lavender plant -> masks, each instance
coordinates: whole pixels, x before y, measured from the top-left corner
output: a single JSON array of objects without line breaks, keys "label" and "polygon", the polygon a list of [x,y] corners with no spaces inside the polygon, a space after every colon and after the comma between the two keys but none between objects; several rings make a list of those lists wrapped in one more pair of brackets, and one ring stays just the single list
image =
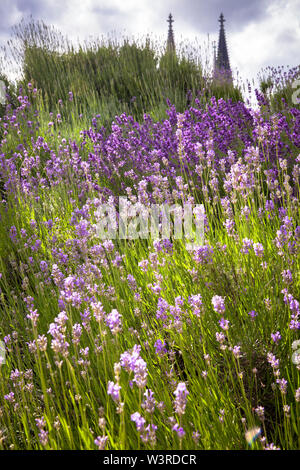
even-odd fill
[{"label": "lavender plant", "polygon": [[[40,93],[31,83],[19,94],[17,107],[8,105],[0,124],[3,135],[0,146],[1,207],[0,244],[0,336],[6,347],[5,363],[0,363],[0,448],[8,449],[299,449],[299,363],[296,355],[299,327],[299,170],[299,110],[292,109],[288,120],[284,111],[275,116],[264,109],[251,110],[241,102],[212,98],[207,105],[198,100],[182,114],[170,103],[166,120],[155,121],[146,113],[141,123],[125,113],[115,117],[110,130],[103,128],[99,115],[89,123],[86,117],[77,116],[72,92],[60,101],[59,108],[73,110],[72,125],[62,112],[49,113],[46,108],[35,108],[41,101]],[[97,210],[103,204],[113,205],[118,213],[119,195],[128,197],[129,203],[148,208],[152,204],[203,204],[205,211],[205,242],[194,251],[188,251],[183,239],[102,239],[96,234]]]}]

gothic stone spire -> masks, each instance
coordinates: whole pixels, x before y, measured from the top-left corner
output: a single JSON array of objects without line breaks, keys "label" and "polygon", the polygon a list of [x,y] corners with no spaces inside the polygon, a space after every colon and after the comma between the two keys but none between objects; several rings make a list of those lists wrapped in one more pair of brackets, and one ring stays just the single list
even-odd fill
[{"label": "gothic stone spire", "polygon": [[219,19],[220,24],[219,39],[218,46],[218,50],[216,64],[216,68],[220,71],[222,71],[227,72],[231,74],[231,72],[228,53],[225,33],[224,24],[225,20],[222,12]]},{"label": "gothic stone spire", "polygon": [[174,33],[173,32],[172,24],[174,21],[170,12],[167,22],[169,23],[168,35],[167,44],[167,52],[171,52],[174,53],[175,51]]}]

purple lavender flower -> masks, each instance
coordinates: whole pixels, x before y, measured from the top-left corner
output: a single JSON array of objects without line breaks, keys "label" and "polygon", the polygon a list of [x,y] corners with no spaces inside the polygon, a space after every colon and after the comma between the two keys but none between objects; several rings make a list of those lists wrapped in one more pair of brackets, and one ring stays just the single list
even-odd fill
[{"label": "purple lavender flower", "polygon": [[34,310],[30,309],[30,313],[26,315],[27,318],[32,321],[32,324],[34,328],[36,328],[38,319],[39,318],[39,314],[38,314],[36,309]]},{"label": "purple lavender flower", "polygon": [[134,370],[134,375],[135,373],[134,379],[134,381],[140,389],[146,386],[148,373],[147,370],[147,365],[145,361],[141,358],[138,358],[135,363]]},{"label": "purple lavender flower", "polygon": [[241,252],[248,255],[249,251],[253,245],[253,241],[251,239],[245,238],[243,240],[243,245],[241,249]]},{"label": "purple lavender flower", "polygon": [[277,331],[277,332],[273,334],[272,332],[271,337],[274,343],[277,344],[281,339],[281,335],[279,331]]},{"label": "purple lavender flower", "polygon": [[116,403],[120,402],[120,394],[121,386],[118,385],[111,381],[108,382],[108,387],[107,392],[109,396],[110,394],[112,398]]},{"label": "purple lavender flower", "polygon": [[136,362],[140,357],[141,346],[139,345],[134,345],[134,346],[131,351],[127,351],[121,354],[120,359],[121,366],[128,372],[134,371]]},{"label": "purple lavender flower", "polygon": [[267,356],[267,360],[269,364],[270,364],[273,369],[278,369],[279,367],[279,361],[276,357],[276,356],[271,353],[268,353]]},{"label": "purple lavender flower", "polygon": [[183,428],[177,423],[173,426],[172,430],[176,432],[179,438],[181,439],[185,436],[185,432]]},{"label": "purple lavender flower", "polygon": [[97,437],[94,441],[95,445],[97,446],[99,450],[104,450],[106,446],[108,438],[108,436],[97,436]]},{"label": "purple lavender flower", "polygon": [[42,272],[46,272],[48,268],[48,265],[46,261],[41,261],[40,263],[40,267]]},{"label": "purple lavender flower", "polygon": [[257,317],[258,314],[257,313],[255,310],[251,310],[253,311],[248,312],[248,314],[252,319],[252,320],[256,319],[254,318]]},{"label": "purple lavender flower", "polygon": [[288,393],[287,392],[287,387],[288,381],[283,378],[279,379],[277,379],[276,382],[279,386],[280,391],[284,394]]},{"label": "purple lavender flower", "polygon": [[79,344],[82,332],[82,326],[80,324],[76,323],[75,325],[74,323],[72,330],[73,342],[76,346],[77,345]]},{"label": "purple lavender flower", "polygon": [[212,264],[213,262],[213,255],[214,251],[212,247],[208,245],[203,245],[196,249],[193,255],[193,258],[197,264]]},{"label": "purple lavender flower", "polygon": [[255,253],[256,256],[260,258],[263,257],[264,253],[264,248],[262,244],[260,243],[254,243],[253,245],[253,249]]},{"label": "purple lavender flower", "polygon": [[241,357],[241,350],[240,352],[241,347],[239,346],[234,346],[232,350],[232,352],[235,358],[237,358],[237,359]]},{"label": "purple lavender flower", "polygon": [[48,443],[48,438],[49,432],[43,429],[41,431],[40,429],[39,435],[38,433],[40,444],[41,442],[41,445],[45,447]]},{"label": "purple lavender flower", "polygon": [[15,396],[14,392],[10,392],[9,394],[4,395],[4,399],[8,401],[10,403],[14,403],[15,401]]},{"label": "purple lavender flower", "polygon": [[144,430],[144,426],[146,422],[144,418],[141,416],[139,412],[136,412],[131,415],[131,421],[135,422],[137,430],[140,432],[141,432]]},{"label": "purple lavender flower", "polygon": [[220,314],[223,314],[225,311],[225,301],[224,297],[218,296],[220,295],[215,295],[212,299],[212,304],[215,311],[216,312]]},{"label": "purple lavender flower", "polygon": [[219,324],[221,328],[225,331],[227,331],[229,328],[229,321],[222,317],[219,321]]},{"label": "purple lavender flower", "polygon": [[94,316],[97,322],[99,323],[103,320],[105,316],[105,312],[102,304],[99,300],[98,302],[92,302],[91,305]]},{"label": "purple lavender flower", "polygon": [[203,305],[202,298],[200,294],[196,294],[198,295],[193,295],[189,297],[189,302],[191,305],[193,309],[193,314],[198,317],[199,317],[201,313],[203,310]]},{"label": "purple lavender flower", "polygon": [[159,339],[154,344],[156,354],[161,357],[166,354],[167,350],[165,346],[165,342]]},{"label": "purple lavender flower", "polygon": [[189,393],[184,382],[180,382],[177,386],[176,390],[174,392],[175,397],[174,404],[175,412],[180,416],[184,414],[185,412],[186,405],[187,401],[187,397]]},{"label": "purple lavender flower", "polygon": [[134,278],[130,273],[127,277],[129,287],[133,290],[136,290],[137,288],[137,286],[135,278]]},{"label": "purple lavender flower", "polygon": [[145,400],[144,401],[142,404],[142,406],[145,410],[147,412],[150,414],[153,414],[155,410],[155,408],[156,400],[155,400],[153,391],[151,389],[147,389],[144,393]]},{"label": "purple lavender flower", "polygon": [[116,309],[113,309],[110,314],[108,314],[106,318],[106,322],[113,334],[115,334],[119,333],[122,329],[122,317]]},{"label": "purple lavender flower", "polygon": [[293,279],[291,270],[289,269],[282,271],[281,275],[282,275],[283,280],[285,284],[289,284],[292,283]]}]

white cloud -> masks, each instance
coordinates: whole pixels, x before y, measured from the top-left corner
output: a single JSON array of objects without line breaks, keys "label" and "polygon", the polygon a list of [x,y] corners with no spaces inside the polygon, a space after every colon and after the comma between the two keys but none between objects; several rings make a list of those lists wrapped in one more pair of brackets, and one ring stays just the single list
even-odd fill
[{"label": "white cloud", "polygon": [[[300,42],[299,7],[299,0],[275,1],[268,9],[268,13],[267,18],[260,22],[248,24],[242,31],[232,34],[229,39],[231,64],[234,68],[238,69],[241,75],[250,79],[256,79],[258,72],[267,66],[272,66],[285,65],[294,66],[299,65],[299,46]],[[294,14],[298,11],[298,15]]]}]

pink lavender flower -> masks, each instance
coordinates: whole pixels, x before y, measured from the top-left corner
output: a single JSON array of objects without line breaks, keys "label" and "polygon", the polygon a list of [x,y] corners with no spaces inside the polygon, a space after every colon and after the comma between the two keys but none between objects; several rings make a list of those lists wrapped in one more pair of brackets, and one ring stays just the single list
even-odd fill
[{"label": "pink lavender flower", "polygon": [[138,265],[140,269],[144,272],[146,272],[148,268],[149,262],[148,260],[143,260],[139,262]]}]

